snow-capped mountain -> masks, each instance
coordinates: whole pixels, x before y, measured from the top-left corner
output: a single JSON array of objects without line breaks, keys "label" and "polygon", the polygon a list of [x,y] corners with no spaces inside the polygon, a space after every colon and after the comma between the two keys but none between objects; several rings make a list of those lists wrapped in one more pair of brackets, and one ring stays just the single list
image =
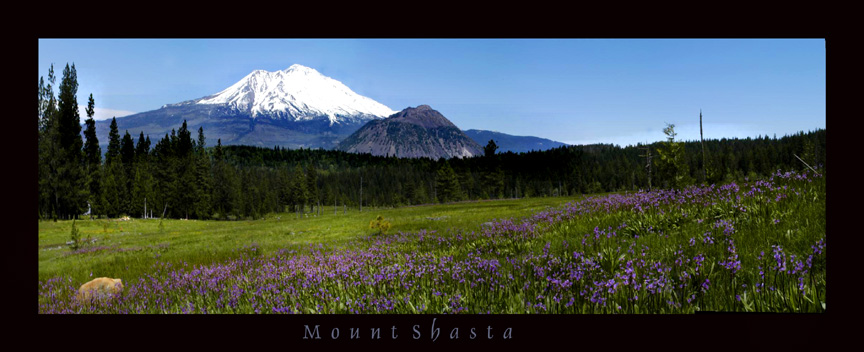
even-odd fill
[{"label": "snow-capped mountain", "polygon": [[[324,75],[311,68],[296,64],[284,70],[272,72],[255,70],[231,86],[213,95],[174,104],[166,104],[161,109],[116,118],[121,135],[127,130],[135,138],[142,132],[153,140],[161,139],[173,129],[178,129],[185,119],[191,131],[203,127],[209,145],[215,145],[217,139],[221,139],[223,145],[240,144],[272,147],[277,145],[289,148],[335,148],[339,142],[369,121],[383,119],[397,112],[382,104],[356,93],[340,82]],[[97,134],[101,144],[106,144],[110,120],[97,121]]]},{"label": "snow-capped mountain", "polygon": [[326,116],[332,125],[345,118],[361,119],[384,118],[396,112],[386,106],[369,98],[359,95],[340,82],[324,75],[313,69],[296,63],[285,70],[272,72],[261,70],[254,71],[230,87],[216,94],[196,100],[195,104],[207,104],[212,105],[223,104],[247,113],[254,118],[260,115],[268,115],[297,120],[309,120]]}]

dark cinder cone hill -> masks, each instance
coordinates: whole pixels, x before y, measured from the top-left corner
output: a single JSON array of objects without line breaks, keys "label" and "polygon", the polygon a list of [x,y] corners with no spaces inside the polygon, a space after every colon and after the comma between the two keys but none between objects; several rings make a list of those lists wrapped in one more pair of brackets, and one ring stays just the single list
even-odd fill
[{"label": "dark cinder cone hill", "polygon": [[338,149],[348,152],[359,153],[368,153],[378,156],[393,156],[405,158],[416,158],[425,157],[435,159],[441,158],[468,157],[482,155],[483,151],[481,146],[440,113],[427,105],[421,105],[415,108],[409,107],[384,119],[370,121],[341,142]]}]

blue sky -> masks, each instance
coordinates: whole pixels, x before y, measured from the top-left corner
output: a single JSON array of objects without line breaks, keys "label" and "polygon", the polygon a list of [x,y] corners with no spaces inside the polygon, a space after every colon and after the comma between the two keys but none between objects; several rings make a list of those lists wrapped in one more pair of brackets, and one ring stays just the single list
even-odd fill
[{"label": "blue sky", "polygon": [[680,140],[699,140],[698,116],[701,108],[706,138],[754,137],[760,135],[783,135],[826,127],[826,55],[824,39],[300,39],[85,39],[39,39],[38,77],[47,77],[48,68],[53,62],[58,86],[66,63],[75,64],[79,78],[78,102],[85,106],[90,93],[94,94],[98,119],[157,109],[163,105],[202,97],[224,90],[255,69],[282,70],[296,63],[310,67],[395,110],[428,103],[462,129],[486,129],[517,135],[532,135],[572,144],[609,143],[623,145],[664,140],[664,123],[674,123]]}]

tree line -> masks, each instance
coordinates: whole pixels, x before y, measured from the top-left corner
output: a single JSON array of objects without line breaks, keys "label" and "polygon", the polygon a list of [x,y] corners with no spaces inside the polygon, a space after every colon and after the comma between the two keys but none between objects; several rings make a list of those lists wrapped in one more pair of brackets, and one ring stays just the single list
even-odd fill
[{"label": "tree line", "polygon": [[39,219],[72,219],[88,212],[91,217],[157,217],[207,219],[259,218],[270,212],[343,212],[346,208],[387,207],[468,200],[570,195],[655,188],[681,188],[692,184],[725,182],[766,176],[777,170],[805,169],[796,155],[811,165],[825,165],[825,129],[775,138],[763,137],[739,139],[706,140],[704,159],[700,142],[675,141],[674,125],[666,126],[667,141],[649,144],[623,147],[607,144],[564,146],[549,150],[524,153],[497,153],[495,141],[489,141],[482,156],[459,159],[400,158],[348,153],[336,150],[268,148],[245,146],[208,146],[203,128],[199,128],[195,139],[185,122],[154,143],[141,132],[135,139],[127,130],[121,138],[115,119],[111,123],[107,148],[104,157],[95,133],[94,100],[90,94],[82,136],[78,113],[75,65],[65,67],[57,98],[53,93],[55,79],[52,65],[47,80],[39,79]]}]

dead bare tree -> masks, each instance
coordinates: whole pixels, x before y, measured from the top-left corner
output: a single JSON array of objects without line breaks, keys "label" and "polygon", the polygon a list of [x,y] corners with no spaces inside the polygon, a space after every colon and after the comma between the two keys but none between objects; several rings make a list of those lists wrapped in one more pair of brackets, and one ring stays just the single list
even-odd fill
[{"label": "dead bare tree", "polygon": [[794,156],[806,166],[811,169],[814,173],[819,173],[809,165],[803,160],[799,157],[797,155],[793,154],[793,156]]}]

